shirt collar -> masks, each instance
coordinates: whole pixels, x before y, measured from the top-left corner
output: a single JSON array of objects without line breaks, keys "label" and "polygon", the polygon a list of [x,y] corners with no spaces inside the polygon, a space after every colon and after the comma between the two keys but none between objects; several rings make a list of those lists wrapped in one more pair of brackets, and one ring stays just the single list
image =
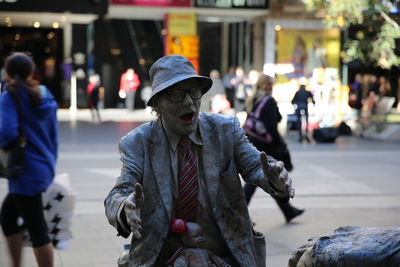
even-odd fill
[{"label": "shirt collar", "polygon": [[[173,152],[176,152],[178,144],[181,138],[181,135],[177,134],[166,127],[164,127],[161,120],[159,120],[159,122],[161,125],[167,137],[170,148]],[[195,144],[201,146],[203,145],[203,143],[200,131],[198,125],[197,130],[188,135],[189,139]]]}]

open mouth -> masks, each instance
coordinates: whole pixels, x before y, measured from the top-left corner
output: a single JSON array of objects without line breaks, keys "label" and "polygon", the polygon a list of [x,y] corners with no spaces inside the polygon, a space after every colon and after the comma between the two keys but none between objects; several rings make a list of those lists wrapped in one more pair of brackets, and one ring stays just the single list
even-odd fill
[{"label": "open mouth", "polygon": [[181,120],[183,120],[185,122],[192,122],[194,118],[195,113],[193,112],[189,112],[191,113],[186,113],[180,116]]}]

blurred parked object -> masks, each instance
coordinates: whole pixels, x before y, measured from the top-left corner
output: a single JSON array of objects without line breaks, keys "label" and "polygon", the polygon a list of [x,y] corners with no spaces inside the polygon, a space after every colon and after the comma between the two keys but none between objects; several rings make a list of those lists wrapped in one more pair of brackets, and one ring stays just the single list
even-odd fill
[{"label": "blurred parked object", "polygon": [[336,229],[332,234],[310,238],[309,240],[293,252],[292,256],[289,260],[288,267],[317,267],[330,266],[341,267],[362,266],[377,267],[384,266],[391,267],[400,266],[400,228],[386,229],[368,227],[352,226],[344,226]]}]

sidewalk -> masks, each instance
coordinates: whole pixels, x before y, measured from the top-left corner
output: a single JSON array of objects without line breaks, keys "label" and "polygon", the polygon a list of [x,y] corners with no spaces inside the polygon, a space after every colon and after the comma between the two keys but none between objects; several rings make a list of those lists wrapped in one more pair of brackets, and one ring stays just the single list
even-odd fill
[{"label": "sidewalk", "polygon": [[[257,190],[250,204],[250,216],[256,224],[256,229],[266,235],[267,243],[267,267],[285,267],[292,252],[311,237],[330,233],[339,226],[354,225],[372,227],[392,228],[398,227],[400,219],[400,182],[398,176],[400,161],[400,143],[383,142],[353,137],[339,137],[334,144],[296,143],[297,133],[293,132],[286,137],[295,168],[290,174],[296,190],[296,196],[291,202],[295,207],[307,209],[305,213],[289,224],[285,224],[283,216],[275,202],[263,190]],[[121,123],[103,123],[99,124],[87,123],[90,119],[90,111],[86,109],[77,111],[72,118],[69,110],[59,109],[58,114],[60,122],[60,155],[57,167],[57,173],[69,172],[71,185],[77,192],[77,197],[72,226],[73,236],[69,250],[55,252],[56,267],[116,267],[118,257],[122,251],[123,244],[129,242],[121,237],[117,237],[116,232],[108,223],[104,213],[103,201],[119,175],[121,166],[118,153],[118,140],[139,121],[146,121],[154,117],[143,109],[131,112],[121,109],[112,109],[100,110],[105,121],[128,121]],[[0,233],[0,267],[9,267],[5,238]],[[36,267],[32,249],[25,247],[22,267]],[[0,179],[0,203],[8,192],[6,179]],[[73,124],[74,120],[80,123]]]}]

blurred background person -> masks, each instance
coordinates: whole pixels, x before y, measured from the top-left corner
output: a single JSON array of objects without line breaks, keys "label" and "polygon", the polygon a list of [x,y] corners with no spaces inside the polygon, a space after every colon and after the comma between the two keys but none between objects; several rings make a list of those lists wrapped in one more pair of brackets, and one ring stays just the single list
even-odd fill
[{"label": "blurred background person", "polygon": [[235,90],[234,83],[236,75],[235,74],[235,67],[231,66],[230,68],[229,66],[228,72],[224,75],[223,80],[224,85],[225,89],[225,93],[228,101],[229,101],[231,107],[234,108],[234,98]]},{"label": "blurred background person", "polygon": [[368,94],[374,93],[372,94],[376,95],[380,95],[379,94],[380,83],[379,83],[376,75],[370,75],[369,80],[368,90]]},{"label": "blurred background person", "polygon": [[[306,90],[306,86],[302,84],[301,84],[298,90],[295,94],[291,102],[294,106],[295,110],[295,113],[297,117],[297,128],[299,135],[299,139],[297,141],[302,142],[304,138],[309,144],[310,140],[308,136],[308,119],[309,115],[308,110],[308,103],[311,102],[315,104],[312,93],[310,91]],[[305,132],[303,136],[302,121],[304,115],[305,121]]]},{"label": "blurred background person", "polygon": [[365,113],[370,115],[374,113],[376,105],[380,92],[380,85],[379,83],[376,75],[371,75],[369,76],[368,87],[368,93],[365,99],[364,100],[363,106],[363,110]]},{"label": "blurred background person", "polygon": [[357,73],[355,76],[354,81],[351,85],[350,87],[349,102],[349,106],[357,110],[357,111],[360,115],[360,111],[362,106],[362,95],[363,91],[362,84],[362,78],[361,74]]},{"label": "blurred background person", "polygon": [[[248,136],[249,141],[260,151],[264,151],[268,155],[273,157],[278,160],[282,161],[287,171],[293,171],[293,166],[291,160],[289,151],[286,144],[278,131],[278,124],[282,118],[275,100],[272,96],[272,92],[274,83],[274,79],[266,74],[261,74],[253,89],[253,93],[250,97],[246,99],[246,109],[248,113],[255,112],[258,107],[261,103],[265,102],[264,106],[262,107],[259,119],[261,120],[272,138],[270,143],[252,136]],[[293,218],[302,214],[304,210],[293,207],[289,202],[287,204],[283,204],[276,201],[278,205],[285,217],[286,222],[290,222]],[[248,205],[255,192],[257,186],[250,184],[245,184],[244,189],[244,193]],[[262,100],[267,97],[266,102]]]},{"label": "blurred background person", "polygon": [[22,244],[23,238],[18,218],[23,218],[23,225],[27,230],[31,239],[34,255],[39,267],[50,267],[54,266],[53,246],[49,237],[42,202],[42,194],[50,185],[54,179],[57,154],[58,137],[57,126],[57,105],[52,94],[44,85],[33,86],[30,79],[35,67],[31,58],[22,53],[16,53],[7,58],[5,65],[7,76],[6,92],[0,95],[0,146],[5,147],[16,141],[22,128],[27,142],[24,152],[24,165],[22,174],[8,178],[8,184],[9,192],[4,200],[1,208],[0,217],[1,224],[13,267],[21,266]]},{"label": "blurred background person", "polygon": [[137,74],[135,72],[133,68],[129,68],[126,72],[121,75],[120,84],[119,95],[121,98],[125,98],[125,108],[129,110],[130,111],[134,110],[135,98],[135,94],[140,84],[140,81]]},{"label": "blurred background person", "polygon": [[[212,109],[212,103],[216,95],[220,95],[225,96],[225,89],[223,83],[223,82],[220,77],[220,74],[218,70],[212,69],[209,76],[212,80],[212,85],[209,91],[206,92],[201,99],[201,104],[200,108],[202,112],[210,112]],[[223,98],[218,98],[218,102],[219,101],[224,98],[222,97]]]},{"label": "blurred background person", "polygon": [[380,97],[391,96],[391,88],[390,83],[386,78],[385,76],[380,76],[379,79],[379,95]]},{"label": "blurred background person", "polygon": [[[260,76],[260,72],[254,69],[253,69],[249,71],[248,75],[249,85],[252,87],[250,88],[254,88],[254,86],[258,80],[259,76]],[[251,96],[254,91],[255,90],[250,90],[248,94],[248,96]]]},{"label": "blurred background person", "polygon": [[251,90],[251,86],[247,76],[243,68],[241,67],[237,67],[235,71],[235,77],[233,81],[235,90],[234,101],[234,106],[235,112],[240,112],[245,110],[245,99],[247,98],[248,94]]},{"label": "blurred background person", "polygon": [[88,105],[89,109],[90,108],[92,120],[93,123],[100,123],[101,119],[98,106],[101,92],[100,91],[101,85],[100,76],[97,74],[93,74],[89,76],[89,83],[87,87]]},{"label": "blurred background person", "polygon": [[[151,96],[152,91],[151,82],[147,80],[143,82],[143,88],[141,90],[140,94],[142,101],[146,104],[150,98]],[[147,107],[146,108],[147,111],[151,111],[151,108]]]}]

